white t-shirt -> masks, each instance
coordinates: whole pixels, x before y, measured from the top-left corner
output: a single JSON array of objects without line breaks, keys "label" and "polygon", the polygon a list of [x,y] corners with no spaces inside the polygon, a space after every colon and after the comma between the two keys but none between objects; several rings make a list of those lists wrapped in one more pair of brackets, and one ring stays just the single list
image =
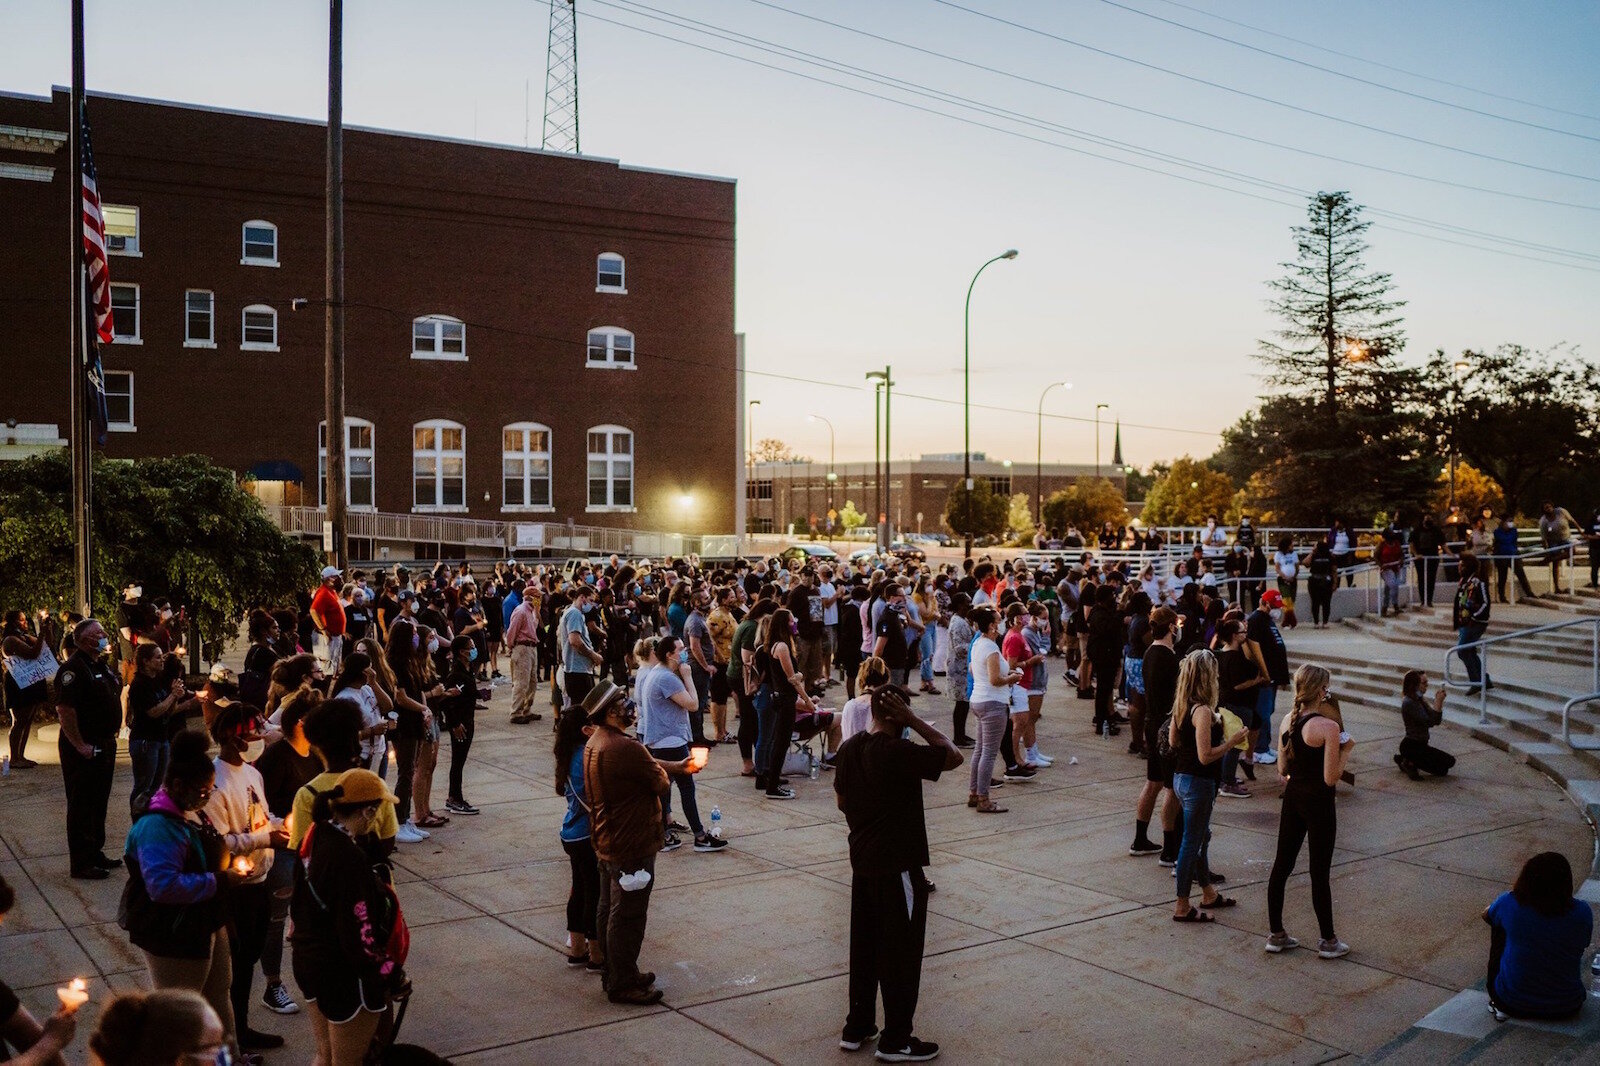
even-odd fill
[{"label": "white t-shirt", "polygon": [[214,789],[205,806],[205,813],[225,839],[230,857],[247,856],[253,867],[245,883],[256,884],[264,882],[273,865],[274,853],[270,843],[270,831],[274,821],[266,804],[264,781],[259,771],[246,762],[234,767],[219,757],[214,760],[215,772]]},{"label": "white t-shirt", "polygon": [[[822,621],[825,626],[834,626],[839,622],[838,605],[835,601],[824,607]],[[837,588],[830,582],[822,582],[819,586],[818,591],[822,599],[828,599],[834,596]]]},{"label": "white t-shirt", "polygon": [[847,701],[841,712],[841,743],[851,737],[868,729],[871,721],[871,695],[864,694]]},{"label": "white t-shirt", "polygon": [[1273,557],[1276,565],[1282,572],[1285,579],[1293,579],[1297,578],[1299,560],[1296,552],[1276,552]]},{"label": "white t-shirt", "polygon": [[1009,703],[1011,685],[994,686],[990,683],[989,658],[1000,655],[1002,674],[1009,671],[997,643],[986,636],[978,636],[972,642],[969,660],[969,671],[972,682],[971,703],[999,702]]},{"label": "white t-shirt", "polygon": [[[370,686],[363,685],[358,688],[354,687],[344,689],[334,698],[355,704],[361,711],[363,730],[368,729],[382,722],[384,717],[380,710],[375,694]],[[362,765],[368,769],[375,769],[387,743],[384,735],[375,735],[361,740],[361,751]]]}]

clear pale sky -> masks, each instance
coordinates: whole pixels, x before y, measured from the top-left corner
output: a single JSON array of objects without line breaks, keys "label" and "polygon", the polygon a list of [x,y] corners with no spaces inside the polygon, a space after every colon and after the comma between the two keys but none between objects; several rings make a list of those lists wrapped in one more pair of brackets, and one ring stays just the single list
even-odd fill
[{"label": "clear pale sky", "polygon": [[[1124,421],[1125,458],[1139,465],[1188,452],[1203,456],[1260,391],[1254,344],[1273,327],[1263,304],[1312,191],[1343,188],[1368,207],[1593,256],[1600,245],[1600,184],[1409,141],[1274,106],[924,0],[773,0],[778,5],[1018,76],[978,70],[742,0],[578,0],[582,144],[586,154],[739,179],[737,326],[746,333],[757,431],[825,460],[828,432],[807,413],[833,418],[840,461],[871,458],[872,392],[860,386],[865,369],[895,366],[894,454],[961,450],[961,406],[961,399],[962,303],[974,269],[1009,246],[1022,256],[988,268],[972,307],[973,403],[1022,411],[973,411],[972,446],[996,458],[1033,459],[1039,391],[1056,380],[1047,411],[1090,420],[1099,401]],[[1600,177],[1600,10],[1592,3],[1479,0],[1351,0],[1336,7],[1304,0],[1118,0],[961,0],[963,5],[1132,59],[1369,126],[1547,169]],[[532,143],[539,140],[549,8],[543,0],[346,0],[346,123],[523,144],[525,84],[532,82]],[[87,61],[90,89],[312,118],[325,115],[326,4],[309,1],[88,0]],[[1590,360],[1600,351],[1600,261],[1517,245],[1511,251],[1578,265],[1557,265],[1420,237],[1425,232],[1488,248],[1487,239],[1374,217],[1370,264],[1393,274],[1414,361],[1433,349],[1571,343]],[[1,90],[41,94],[70,78],[66,0],[6,0],[0,6]],[[1024,117],[996,118],[665,24],[653,12],[671,13]],[[958,115],[1038,140],[954,121],[621,27],[626,23]],[[1297,65],[1133,13],[1126,6],[1351,75],[1562,132],[1509,123]],[[1290,187],[1272,192],[1072,139],[1060,126]],[[1089,422],[1046,418],[1045,459],[1092,462],[1095,442]],[[1333,157],[1318,159],[1094,102],[1019,77]],[[1377,172],[1366,164],[1577,206],[1556,206]],[[1183,174],[1180,181],[1051,146],[1075,146]],[[1258,32],[1263,29],[1359,57],[1346,58]],[[1249,190],[1267,201],[1194,183]]]}]

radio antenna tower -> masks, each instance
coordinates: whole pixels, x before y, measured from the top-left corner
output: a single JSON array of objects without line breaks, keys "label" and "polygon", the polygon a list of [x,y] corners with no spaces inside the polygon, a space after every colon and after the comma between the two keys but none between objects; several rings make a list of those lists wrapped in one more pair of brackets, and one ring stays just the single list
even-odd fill
[{"label": "radio antenna tower", "polygon": [[575,0],[550,0],[546,93],[543,123],[542,147],[547,150],[579,154],[578,80]]}]

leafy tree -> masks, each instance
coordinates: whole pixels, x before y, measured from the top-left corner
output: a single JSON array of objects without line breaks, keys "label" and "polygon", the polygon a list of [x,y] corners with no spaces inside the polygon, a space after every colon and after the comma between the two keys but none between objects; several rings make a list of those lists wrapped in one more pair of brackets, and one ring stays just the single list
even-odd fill
[{"label": "leafy tree", "polygon": [[1103,478],[1091,478],[1076,483],[1054,493],[1046,500],[1042,509],[1044,524],[1048,529],[1064,531],[1070,526],[1075,526],[1085,534],[1098,529],[1108,520],[1120,527],[1127,522],[1127,504],[1113,482]]},{"label": "leafy tree", "polygon": [[[1482,508],[1489,507],[1496,515],[1505,512],[1505,498],[1498,484],[1490,477],[1465,460],[1457,462],[1456,470],[1455,499],[1464,514],[1473,515],[1481,512]],[[1441,515],[1447,513],[1450,500],[1449,476],[1447,470],[1439,476],[1433,503],[1435,511]]]},{"label": "leafy tree", "polygon": [[777,438],[763,438],[756,443],[753,456],[755,462],[790,463],[805,463],[811,461],[809,457],[799,455],[785,442]]},{"label": "leafy tree", "polygon": [[1037,527],[1032,514],[1030,493],[1013,493],[1010,498],[1007,521],[1007,531],[1014,538],[1032,538]]},{"label": "leafy tree", "polygon": [[1153,484],[1163,476],[1170,468],[1169,464],[1155,462],[1145,472],[1130,466],[1126,471],[1126,497],[1130,500],[1144,500]]},{"label": "leafy tree", "polygon": [[1005,531],[1010,510],[1010,501],[1007,496],[994,493],[987,478],[975,477],[969,504],[967,491],[961,478],[957,480],[948,497],[944,517],[945,525],[958,536],[978,538],[986,536],[1001,536]]},{"label": "leafy tree", "polygon": [[1222,445],[1204,464],[1224,474],[1236,485],[1246,484],[1256,474],[1264,468],[1265,462],[1262,455],[1260,419],[1258,412],[1251,410],[1242,415],[1236,423],[1221,432]]},{"label": "leafy tree", "polygon": [[[127,581],[138,580],[148,596],[166,596],[189,607],[207,644],[231,637],[251,606],[282,603],[315,583],[317,556],[312,548],[283,534],[266,515],[258,501],[239,487],[235,474],[199,455],[126,461],[96,458],[94,470],[92,605],[98,615],[109,618]],[[74,573],[70,462],[65,451],[0,465],[0,603],[19,606],[67,607],[72,596]]]},{"label": "leafy tree", "polygon": [[1533,352],[1516,345],[1505,345],[1490,353],[1467,351],[1454,361],[1438,350],[1430,359],[1424,372],[1431,399],[1431,428],[1439,443],[1437,455],[1447,456],[1453,438],[1457,453],[1490,477],[1503,491],[1506,510],[1512,513],[1530,512],[1563,481],[1562,475],[1581,471],[1590,476],[1600,457],[1600,371],[1563,351]]},{"label": "leafy tree", "polygon": [[1141,518],[1146,525],[1161,526],[1190,526],[1203,524],[1209,514],[1221,516],[1228,511],[1234,496],[1234,483],[1229,476],[1214,469],[1208,464],[1186,455],[1174,462],[1168,472],[1155,483],[1147,494]]},{"label": "leafy tree", "polygon": [[856,529],[866,522],[867,516],[857,509],[853,501],[847,500],[839,511],[838,516],[841,527],[847,532]]}]

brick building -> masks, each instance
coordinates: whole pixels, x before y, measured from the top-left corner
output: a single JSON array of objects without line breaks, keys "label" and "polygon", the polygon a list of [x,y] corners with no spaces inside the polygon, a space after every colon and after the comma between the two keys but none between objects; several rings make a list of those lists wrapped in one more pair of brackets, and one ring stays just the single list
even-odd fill
[{"label": "brick building", "polygon": [[[828,508],[842,509],[848,499],[871,521],[880,483],[872,463],[836,463],[831,472],[827,462],[763,462],[752,465],[747,482],[747,506],[751,533],[785,533],[797,519],[805,530],[814,516],[817,528],[824,531]],[[963,456],[946,454],[894,461],[885,480],[888,492],[885,513],[896,532],[949,532],[941,520],[951,489],[960,483],[964,471]],[[1036,480],[1036,464],[993,460],[975,451],[971,465],[973,479],[984,478],[996,494],[1028,493],[1031,497],[1041,485],[1044,498],[1079,481],[1092,481],[1096,472],[1094,465],[1044,463]],[[1125,494],[1127,477],[1121,469],[1107,465],[1102,474]]]},{"label": "brick building", "polygon": [[[345,142],[348,492],[351,511],[699,532],[732,532],[741,477],[734,305],[735,184],[730,180],[627,167],[614,161],[352,127]],[[266,503],[320,505],[322,453],[325,129],[317,122],[91,94],[88,108],[109,242],[117,341],[103,348],[113,429],[104,451],[113,458],[198,452],[238,471]],[[69,271],[67,93],[45,98],[0,94],[0,267],[7,329],[0,330],[0,419],[31,427],[34,440],[66,435],[68,408],[66,280]]]}]

